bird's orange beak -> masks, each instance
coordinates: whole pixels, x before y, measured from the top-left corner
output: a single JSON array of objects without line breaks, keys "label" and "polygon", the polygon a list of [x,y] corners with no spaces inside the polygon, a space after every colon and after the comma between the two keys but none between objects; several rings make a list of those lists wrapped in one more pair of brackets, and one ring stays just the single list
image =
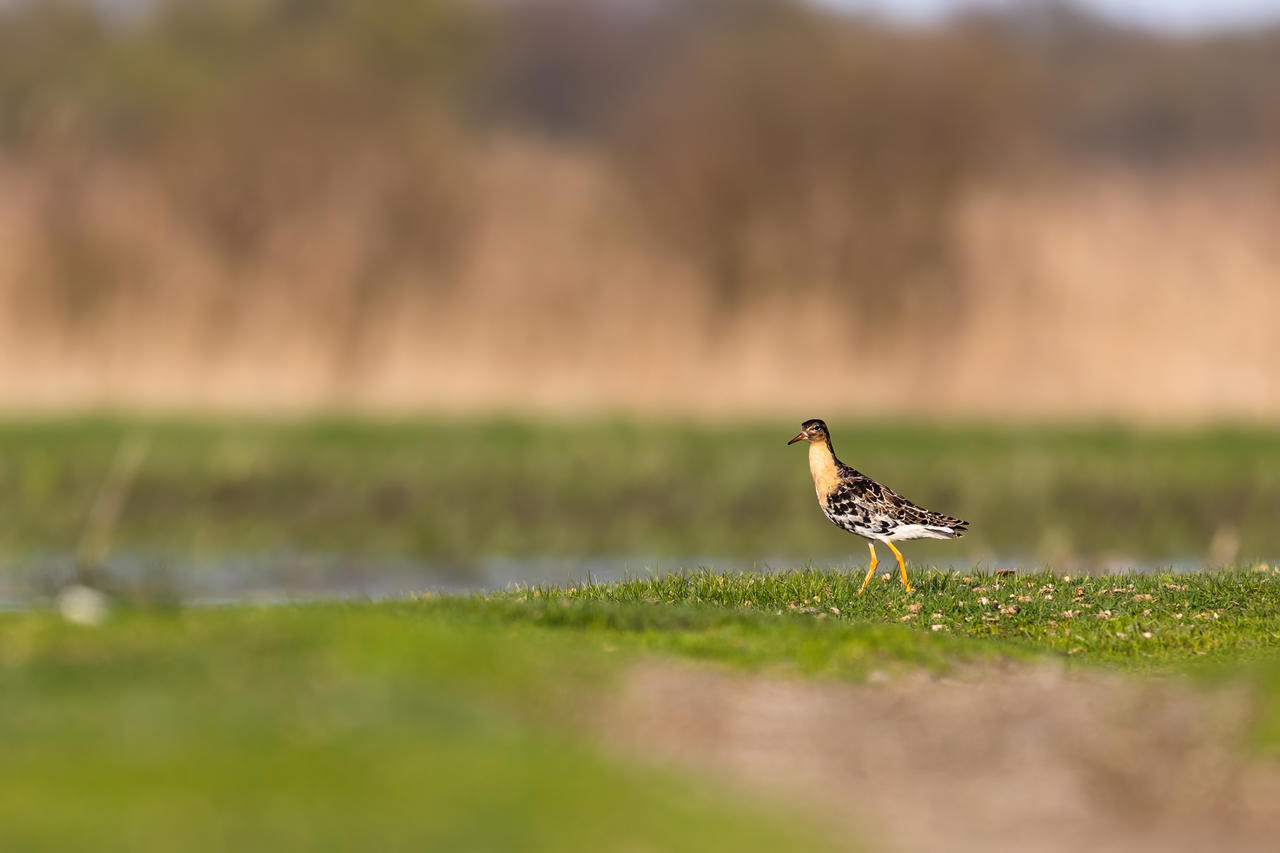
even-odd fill
[{"label": "bird's orange beak", "polygon": [[788,446],[797,442],[804,440],[808,437],[802,432],[787,442]]}]

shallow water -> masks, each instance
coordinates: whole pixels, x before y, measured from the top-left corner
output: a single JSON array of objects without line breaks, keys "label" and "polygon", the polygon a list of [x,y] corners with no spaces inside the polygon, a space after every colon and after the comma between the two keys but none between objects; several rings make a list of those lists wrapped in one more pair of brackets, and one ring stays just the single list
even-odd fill
[{"label": "shallow water", "polygon": [[[379,600],[403,598],[426,592],[453,594],[504,589],[513,585],[570,585],[587,581],[608,581],[702,569],[720,572],[773,572],[801,568],[860,570],[859,566],[840,558],[821,559],[785,557],[762,559],[715,557],[490,557],[461,560],[418,560],[313,554],[287,554],[178,559],[136,554],[113,557],[105,567],[85,577],[77,572],[72,554],[19,558],[0,566],[0,609],[23,609],[49,601],[61,589],[78,581],[140,601],[194,605],[238,603],[282,603],[322,600]],[[1013,557],[934,564],[930,567],[966,572],[1016,567],[1053,570],[1065,574],[1111,574],[1160,571],[1185,572],[1207,568],[1202,560],[1188,559],[1156,562],[1119,559],[1058,561],[1052,566],[1033,558]]]}]

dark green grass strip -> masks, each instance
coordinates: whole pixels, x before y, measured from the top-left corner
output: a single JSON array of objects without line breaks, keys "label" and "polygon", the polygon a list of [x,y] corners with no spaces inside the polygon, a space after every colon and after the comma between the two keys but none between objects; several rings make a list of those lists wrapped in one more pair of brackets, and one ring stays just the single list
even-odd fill
[{"label": "dark green grass strip", "polygon": [[[150,443],[112,541],[115,548],[174,556],[287,550],[443,558],[483,555],[852,555],[864,559],[864,546],[820,517],[802,449],[784,446],[801,418],[823,413],[804,412],[771,424],[688,425],[599,420],[552,422],[483,419],[388,422],[330,419],[291,421],[218,420],[68,419],[0,423],[0,555],[74,551],[87,515],[122,440],[145,435]],[[913,542],[907,556],[922,562],[994,554],[1097,555],[1205,559],[1212,541],[1238,538],[1242,559],[1275,558],[1280,547],[1280,435],[1274,430],[1143,431],[1102,426],[1073,428],[868,424],[827,414],[841,458],[926,506],[970,520],[971,532],[958,542]]]}]

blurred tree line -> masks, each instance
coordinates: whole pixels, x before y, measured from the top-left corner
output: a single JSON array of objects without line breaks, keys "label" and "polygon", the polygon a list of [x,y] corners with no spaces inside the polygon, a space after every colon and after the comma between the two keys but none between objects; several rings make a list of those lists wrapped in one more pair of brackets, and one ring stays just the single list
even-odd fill
[{"label": "blurred tree line", "polygon": [[651,231],[686,256],[726,311],[764,291],[797,286],[824,289],[873,315],[907,306],[944,318],[964,302],[952,269],[954,210],[967,187],[984,180],[1016,180],[1073,164],[1166,169],[1218,159],[1238,161],[1270,156],[1280,124],[1280,29],[1172,38],[1115,27],[1065,4],[1013,4],[1004,11],[966,12],[935,28],[904,29],[785,0],[176,0],[96,2],[16,0],[0,7],[0,165],[41,176],[34,214],[57,262],[48,286],[67,289],[58,304],[92,310],[93,288],[131,278],[130,262],[78,224],[82,179],[103,166],[121,165],[155,185],[182,221],[232,271],[253,261],[275,229],[332,203],[335,183],[358,182],[363,190],[349,210],[367,223],[367,246],[351,281],[372,300],[388,280],[410,277],[433,289],[449,287],[450,267],[476,221],[470,178],[486,168],[479,140],[510,133],[605,157]]}]

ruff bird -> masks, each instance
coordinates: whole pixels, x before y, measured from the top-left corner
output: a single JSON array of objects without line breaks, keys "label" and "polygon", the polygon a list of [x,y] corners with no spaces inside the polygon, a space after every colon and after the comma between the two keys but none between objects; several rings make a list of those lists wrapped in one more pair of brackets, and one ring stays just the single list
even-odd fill
[{"label": "ruff bird", "polygon": [[893,542],[926,538],[941,539],[958,538],[966,532],[968,522],[917,506],[891,489],[843,463],[835,456],[827,426],[821,419],[803,421],[801,432],[789,441],[788,445],[803,441],[809,442],[809,464],[819,504],[827,518],[838,526],[867,540],[870,553],[870,565],[858,592],[862,594],[874,574],[878,563],[874,542],[884,542],[894,554],[907,592],[911,592],[903,556]]}]

